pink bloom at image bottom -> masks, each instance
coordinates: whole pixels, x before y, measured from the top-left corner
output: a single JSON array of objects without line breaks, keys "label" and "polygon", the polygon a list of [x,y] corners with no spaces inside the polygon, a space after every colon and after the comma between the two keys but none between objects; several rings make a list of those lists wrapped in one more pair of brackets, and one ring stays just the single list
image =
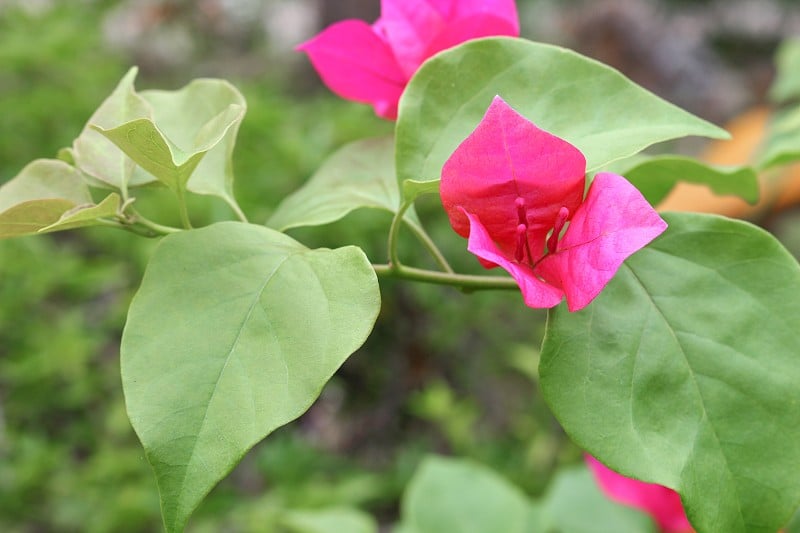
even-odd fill
[{"label": "pink bloom at image bottom", "polygon": [[592,456],[586,455],[585,459],[602,491],[611,499],[619,503],[640,509],[650,515],[663,533],[691,533],[693,529],[686,516],[678,493],[664,486],[644,482],[623,476],[605,466]]},{"label": "pink bloom at image bottom", "polygon": [[299,45],[297,49],[305,52],[326,85],[335,93],[345,99],[372,104],[377,115],[387,119],[396,119],[399,99],[408,81],[426,59],[441,51],[471,39],[492,36],[519,36],[518,16],[514,0],[381,0],[381,17],[372,26],[361,20],[351,19],[335,23],[313,38]]},{"label": "pink bloom at image bottom", "polygon": [[468,238],[468,248],[486,268],[501,267],[508,271],[520,287],[525,303],[534,308],[554,307],[565,297],[570,311],[577,311],[589,304],[609,282],[626,259],[662,233],[667,226],[638,190],[623,177],[609,172],[597,173],[584,199],[586,161],[582,153],[570,143],[539,128],[518,113],[498,96],[493,101],[478,126],[457,148],[442,168],[440,196],[453,228],[459,235]]}]

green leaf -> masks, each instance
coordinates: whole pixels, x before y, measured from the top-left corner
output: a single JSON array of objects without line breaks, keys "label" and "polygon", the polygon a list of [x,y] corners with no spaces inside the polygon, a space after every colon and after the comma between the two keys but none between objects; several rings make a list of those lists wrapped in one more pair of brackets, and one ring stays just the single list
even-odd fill
[{"label": "green leaf", "polygon": [[295,510],[287,512],[282,520],[282,524],[292,533],[330,533],[334,532],[359,533],[377,533],[378,525],[372,517],[356,509],[348,508],[329,508],[316,510]]},{"label": "green leaf", "polygon": [[[400,201],[394,169],[394,139],[389,137],[358,140],[344,146],[329,157],[303,187],[284,199],[266,224],[281,231],[295,227],[326,224],[341,219],[353,210],[364,207],[381,209],[394,213],[399,209]],[[411,208],[405,215],[406,222],[419,227],[419,221]]]},{"label": "green leaf", "polygon": [[115,194],[110,195],[99,206],[94,204],[81,175],[75,168],[60,160],[39,159],[26,166],[17,176],[0,187],[0,238],[5,238],[73,228],[95,224],[98,218],[116,215],[119,204],[119,197]]},{"label": "green leaf", "polygon": [[130,157],[133,161],[155,177],[173,191],[178,192],[186,189],[186,183],[204,155],[206,150],[186,153],[175,145],[160,132],[157,126],[149,119],[138,119],[107,130],[96,126],[96,129]]},{"label": "green leaf", "polygon": [[134,67],[129,70],[110,95],[100,106],[90,118],[78,138],[74,141],[72,153],[76,166],[91,178],[107,186],[126,191],[128,186],[141,185],[156,180],[152,176],[144,174],[133,180],[135,163],[95,128],[112,129],[121,124],[137,119],[150,117],[152,113],[151,106],[134,90],[134,82],[138,69]]},{"label": "green leaf", "polygon": [[775,166],[791,163],[800,160],[800,105],[787,110],[775,112],[772,117],[768,126],[766,138],[762,144],[758,161],[759,168],[766,169]]},{"label": "green leaf", "polygon": [[541,356],[540,379],[543,395],[569,435],[598,459],[621,474],[667,486],[681,493],[688,515],[698,533],[774,532],[788,520],[800,500],[800,434],[800,365],[797,360],[800,343],[800,266],[773,236],[750,224],[714,216],[694,214],[667,214],[668,231],[630,258],[598,298],[581,312],[568,313],[564,305],[552,310]]},{"label": "green leaf", "polygon": [[431,456],[424,460],[408,485],[401,504],[402,530],[418,533],[483,533],[487,532],[526,533],[532,513],[532,503],[515,487],[486,467],[467,461]]},{"label": "green leaf", "polygon": [[246,103],[242,94],[229,82],[219,79],[197,79],[177,91],[150,90],[141,92],[141,96],[152,105],[154,121],[163,135],[184,151],[195,155],[201,152],[206,152],[187,183],[188,191],[200,194],[218,196],[227,202],[236,212],[240,211],[233,195],[233,171],[232,156],[239,127],[246,112]]},{"label": "green leaf", "polygon": [[612,166],[612,171],[624,176],[639,189],[651,204],[656,205],[664,199],[678,182],[685,182],[706,185],[717,195],[735,195],[754,205],[759,199],[758,178],[754,168],[746,166],[731,167],[711,166],[691,158],[673,155],[667,155],[635,160],[628,164],[627,160]]},{"label": "green leaf", "polygon": [[402,187],[404,202],[413,202],[418,197],[427,194],[438,194],[440,186],[440,179],[429,181],[408,180],[403,180]]},{"label": "green leaf", "polygon": [[655,143],[689,135],[727,138],[725,131],[682,110],[638,86],[610,67],[566,49],[519,39],[497,37],[470,41],[434,56],[423,65],[412,78],[401,99],[396,130],[398,179],[433,180],[439,178],[443,163],[480,121],[494,96],[499,95],[518,111],[540,127],[567,140],[579,148],[586,156],[588,170],[594,170],[616,160],[628,157]]},{"label": "green leaf", "polygon": [[657,533],[658,529],[652,519],[641,511],[612,502],[602,493],[589,470],[585,467],[575,467],[560,470],[551,484],[543,504],[542,519],[547,521],[540,531],[560,531],[573,533]]},{"label": "green leaf", "polygon": [[775,80],[770,88],[769,95],[772,100],[779,103],[782,103],[792,99],[800,97],[800,39],[795,38],[784,41],[778,49],[776,56],[776,75]]},{"label": "green leaf", "polygon": [[111,193],[98,204],[80,205],[62,214],[58,221],[40,230],[40,232],[45,232],[71,229],[93,224],[98,218],[110,218],[116,216],[119,212],[121,203],[121,199],[119,195],[115,193]]},{"label": "green leaf", "polygon": [[356,247],[310,250],[281,233],[256,225],[228,222],[166,236],[156,250],[130,308],[122,340],[121,369],[128,414],[155,472],[161,496],[164,522],[169,533],[182,530],[189,516],[212,487],[225,476],[249,449],[276,428],[291,421],[308,409],[332,374],[368,337],[381,305],[376,276],[363,252]]}]

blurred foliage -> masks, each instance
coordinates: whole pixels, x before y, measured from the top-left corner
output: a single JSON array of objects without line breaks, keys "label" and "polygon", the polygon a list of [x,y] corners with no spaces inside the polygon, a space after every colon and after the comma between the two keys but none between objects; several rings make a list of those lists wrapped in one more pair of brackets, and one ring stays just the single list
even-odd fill
[{"label": "blurred foliage", "polygon": [[[490,465],[532,494],[541,494],[556,464],[580,458],[534,392],[536,351],[544,327],[544,313],[525,309],[517,292],[463,295],[454,290],[386,282],[381,320],[366,346],[350,358],[308,414],[268,438],[207,498],[190,525],[192,531],[280,531],[296,522],[296,510],[356,505],[388,524],[397,520],[399,495],[422,457],[431,452],[462,454]],[[155,481],[125,414],[119,375],[118,344],[128,305],[155,242],[106,229],[0,241],[0,492],[0,532],[130,532],[158,530],[160,519]],[[129,66],[127,58],[104,47],[99,29],[107,2],[56,3],[51,10],[33,15],[9,8],[0,13],[0,96],[4,119],[0,123],[0,182],[10,179],[31,159],[51,156],[70,143]],[[264,222],[281,199],[300,185],[333,150],[354,139],[391,133],[393,124],[375,118],[370,108],[338,100],[327,93],[294,95],[276,78],[232,76],[249,103],[235,152],[236,198],[253,222]],[[383,213],[363,211],[327,227],[298,229],[289,233],[310,246],[362,245],[375,262],[385,261],[385,232],[391,219]],[[436,197],[421,200],[418,211],[457,268],[478,273],[480,266],[464,252],[464,241],[451,232]],[[158,189],[137,190],[137,207],[160,222],[178,224],[173,198]],[[197,226],[232,217],[228,207],[212,197],[194,197],[190,210]],[[190,80],[165,71],[164,81],[152,72],[142,76],[141,88],[175,88]],[[404,234],[401,254],[411,264],[425,265],[431,260]]]}]

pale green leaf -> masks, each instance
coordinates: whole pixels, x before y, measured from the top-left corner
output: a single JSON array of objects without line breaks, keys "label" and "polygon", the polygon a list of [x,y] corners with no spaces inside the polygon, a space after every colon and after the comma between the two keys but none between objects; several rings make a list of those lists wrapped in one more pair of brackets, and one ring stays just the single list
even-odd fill
[{"label": "pale green leaf", "polygon": [[113,218],[118,214],[121,203],[120,195],[113,193],[109,193],[100,203],[96,204],[80,205],[63,213],[57,222],[39,230],[39,232],[46,232],[71,229],[94,224],[97,219],[102,218]]},{"label": "pale green leaf", "polygon": [[774,532],[784,525],[800,502],[800,435],[800,360],[797,353],[800,346],[800,268],[794,258],[769,234],[752,225],[715,216],[694,214],[665,214],[669,229],[651,244],[628,259],[605,290],[584,310],[570,314],[563,305],[552,311],[541,357],[540,380],[542,391],[557,418],[574,441],[617,472],[678,490],[697,533]]},{"label": "pale green leaf", "polygon": [[612,502],[600,490],[590,471],[585,467],[574,467],[560,470],[552,482],[542,505],[542,519],[546,525],[538,531],[554,531],[575,533],[657,533],[658,529],[652,519],[641,511]]},{"label": "pale green leaf", "polygon": [[135,165],[133,161],[117,148],[95,128],[112,129],[117,126],[132,120],[150,117],[152,113],[150,106],[134,90],[134,82],[138,69],[134,67],[129,70],[110,95],[91,116],[78,138],[74,141],[72,151],[76,166],[88,176],[100,183],[123,191],[128,187],[154,181],[154,177],[144,174],[134,180],[133,175]]},{"label": "pale green leaf", "polygon": [[674,155],[664,155],[619,162],[619,165],[612,165],[612,171],[622,175],[637,187],[651,204],[655,205],[662,201],[677,184],[682,182],[706,185],[717,195],[735,195],[752,204],[757,203],[759,195],[758,177],[754,169],[748,166],[727,167],[707,165],[692,158]]},{"label": "pale green leaf", "polygon": [[362,251],[355,247],[309,250],[282,233],[256,225],[228,222],[165,237],[156,250],[130,309],[122,340],[121,369],[128,414],[157,476],[165,525],[169,533],[181,531],[189,516],[212,487],[226,475],[249,449],[276,428],[291,421],[307,410],[327,381],[352,352],[362,344],[373,327],[381,302],[375,273]]},{"label": "pale green leaf", "polygon": [[356,509],[348,508],[327,508],[314,510],[295,510],[287,512],[282,519],[282,524],[292,533],[333,533],[337,532],[348,533],[378,533],[378,524],[372,517]]},{"label": "pale green leaf", "polygon": [[96,127],[98,131],[112,142],[138,165],[154,176],[173,191],[177,192],[185,190],[187,181],[205,154],[205,150],[187,154],[166,138],[151,119],[138,119],[107,130]]},{"label": "pale green leaf", "polygon": [[521,491],[492,471],[485,467],[469,461],[430,456],[423,461],[405,491],[401,505],[402,527],[416,533],[481,533],[492,532],[515,533],[529,533],[532,504]]},{"label": "pale green leaf", "polygon": [[429,181],[421,181],[408,179],[402,182],[402,188],[404,201],[409,202],[413,202],[418,197],[427,194],[438,194],[440,185],[440,179]]},{"label": "pale green leaf", "polygon": [[[390,137],[359,140],[343,146],[328,158],[303,187],[284,199],[266,224],[281,231],[295,227],[327,224],[342,218],[357,208],[376,208],[395,213],[399,209],[400,201],[394,167],[394,139]],[[406,222],[419,227],[419,221],[411,208],[405,215]]]},{"label": "pale green leaf", "polygon": [[60,160],[40,159],[29,164],[15,177],[0,187],[0,238],[28,235],[40,232],[66,229],[94,224],[97,218],[116,214],[116,208],[109,214],[108,209],[114,202],[102,202],[103,207],[95,206],[81,175],[74,167]]},{"label": "pale green leaf", "polygon": [[246,111],[246,103],[244,97],[235,87],[225,80],[204,78],[194,80],[179,90],[173,91],[152,90],[142,91],[141,96],[153,107],[153,118],[160,131],[177,146],[188,153],[206,152],[187,184],[188,190],[195,193],[219,196],[238,211],[233,195],[233,171],[232,156],[239,127]]},{"label": "pale green leaf", "polygon": [[571,142],[585,154],[589,171],[634,154],[655,143],[690,135],[727,138],[725,131],[686,112],[643,89],[612,68],[564,48],[518,39],[497,37],[470,41],[434,56],[417,71],[406,88],[400,102],[397,126],[397,172],[400,183],[406,179],[437,180],[444,162],[480,121],[495,95],[499,95],[519,112],[540,127]]}]

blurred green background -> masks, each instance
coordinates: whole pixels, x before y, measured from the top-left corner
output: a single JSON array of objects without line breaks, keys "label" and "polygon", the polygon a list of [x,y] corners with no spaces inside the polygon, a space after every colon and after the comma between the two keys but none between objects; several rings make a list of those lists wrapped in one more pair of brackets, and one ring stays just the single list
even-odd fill
[{"label": "blurred green background", "polygon": [[[369,511],[384,525],[396,520],[399,495],[423,455],[433,452],[470,457],[495,469],[533,496],[541,494],[558,465],[580,462],[580,450],[571,445],[536,393],[537,350],[544,327],[544,313],[523,307],[518,293],[462,294],[452,289],[382,282],[384,302],[377,328],[366,345],[351,357],[307,414],[258,445],[199,508],[189,531],[273,531],[284,509],[352,505]],[[283,197],[298,187],[334,149],[352,140],[391,132],[392,124],[376,118],[369,107],[338,100],[324,89],[294,46],[329,22],[352,15],[374,20],[379,1],[224,1],[0,0],[0,183],[10,179],[31,159],[51,156],[77,136],[87,119],[132,63],[142,67],[136,88],[178,88],[197,76],[227,77],[242,90],[249,104],[235,153],[237,198],[252,222],[263,222]],[[105,228],[0,242],[0,532],[158,532],[160,519],[155,480],[125,415],[119,376],[118,345],[126,311],[155,242]],[[531,1],[519,1],[524,36],[566,45],[615,65],[649,89],[717,123],[762,100],[772,78],[771,56],[780,40],[800,29],[799,9],[789,2]],[[361,245],[375,262],[384,262],[388,215],[360,211],[331,226],[291,232],[308,246]],[[421,216],[458,270],[481,270],[449,228],[435,197],[417,205]],[[797,255],[800,248],[797,212],[766,221]],[[204,197],[193,204],[193,219],[199,224],[231,217],[225,205]],[[409,263],[428,261],[408,240],[401,253]],[[161,221],[174,221],[171,203],[153,199]]]}]

